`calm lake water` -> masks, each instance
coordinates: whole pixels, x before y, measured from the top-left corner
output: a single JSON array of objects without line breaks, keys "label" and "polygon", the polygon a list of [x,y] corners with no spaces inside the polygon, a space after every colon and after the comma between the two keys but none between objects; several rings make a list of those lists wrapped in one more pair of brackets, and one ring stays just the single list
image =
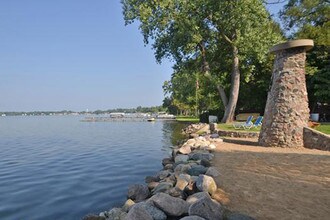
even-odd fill
[{"label": "calm lake water", "polygon": [[81,117],[65,116],[38,116],[36,117],[0,117],[0,219],[11,219],[15,220],[22,219],[80,219],[88,213],[98,213],[114,206],[118,206],[125,202],[127,189],[130,184],[143,183],[145,175],[152,175],[162,168],[160,160],[169,154],[169,146],[173,145],[183,124],[161,121],[151,122],[102,122],[94,123],[80,122]]}]

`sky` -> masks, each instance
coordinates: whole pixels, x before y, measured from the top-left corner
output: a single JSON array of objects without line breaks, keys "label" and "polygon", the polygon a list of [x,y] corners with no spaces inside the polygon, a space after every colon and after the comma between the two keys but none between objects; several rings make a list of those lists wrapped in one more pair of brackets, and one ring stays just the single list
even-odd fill
[{"label": "sky", "polygon": [[60,110],[74,110],[74,111],[121,108],[134,108],[138,106],[154,106],[162,104],[163,96],[162,86],[164,81],[170,79],[172,72],[170,61],[164,60],[161,65],[156,63],[153,52],[150,46],[145,46],[137,23],[125,27],[120,0],[28,0],[0,0],[0,111],[37,111]]}]

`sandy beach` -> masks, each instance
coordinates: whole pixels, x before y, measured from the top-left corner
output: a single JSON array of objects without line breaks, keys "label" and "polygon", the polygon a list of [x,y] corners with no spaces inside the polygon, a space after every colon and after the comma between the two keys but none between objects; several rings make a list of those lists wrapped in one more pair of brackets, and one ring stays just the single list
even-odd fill
[{"label": "sandy beach", "polygon": [[324,220],[329,219],[330,213],[330,152],[317,150],[303,149],[266,148],[257,146],[257,139],[243,139],[225,138],[223,143],[218,144],[213,162],[213,165],[217,167],[221,174],[217,179],[218,186],[226,192],[228,198],[227,205],[230,210],[246,214],[257,219],[313,219]]}]

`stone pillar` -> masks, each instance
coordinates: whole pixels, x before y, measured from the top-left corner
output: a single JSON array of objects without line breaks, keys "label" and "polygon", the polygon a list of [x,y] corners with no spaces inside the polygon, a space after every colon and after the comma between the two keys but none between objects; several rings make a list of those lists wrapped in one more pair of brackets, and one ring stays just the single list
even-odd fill
[{"label": "stone pillar", "polygon": [[269,52],[276,54],[272,76],[272,85],[268,94],[263,123],[259,137],[259,144],[268,147],[293,147],[291,148],[303,147],[303,127],[307,125],[309,117],[308,99],[305,78],[305,67],[306,51],[313,47],[313,40],[294,40],[274,46]]}]

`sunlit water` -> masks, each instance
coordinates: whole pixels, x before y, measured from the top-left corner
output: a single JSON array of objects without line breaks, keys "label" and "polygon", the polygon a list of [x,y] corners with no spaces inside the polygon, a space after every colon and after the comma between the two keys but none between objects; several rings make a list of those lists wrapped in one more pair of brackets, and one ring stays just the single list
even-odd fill
[{"label": "sunlit water", "polygon": [[64,116],[39,116],[35,117],[0,117],[0,219],[80,219],[88,213],[98,213],[104,210],[108,210],[112,207],[121,205],[125,201],[128,185],[135,183],[143,183],[145,175],[151,175],[161,169],[161,159],[168,155],[169,148],[175,140],[173,134],[181,129],[183,125],[172,122],[102,122],[94,123],[80,122],[80,117]]}]

